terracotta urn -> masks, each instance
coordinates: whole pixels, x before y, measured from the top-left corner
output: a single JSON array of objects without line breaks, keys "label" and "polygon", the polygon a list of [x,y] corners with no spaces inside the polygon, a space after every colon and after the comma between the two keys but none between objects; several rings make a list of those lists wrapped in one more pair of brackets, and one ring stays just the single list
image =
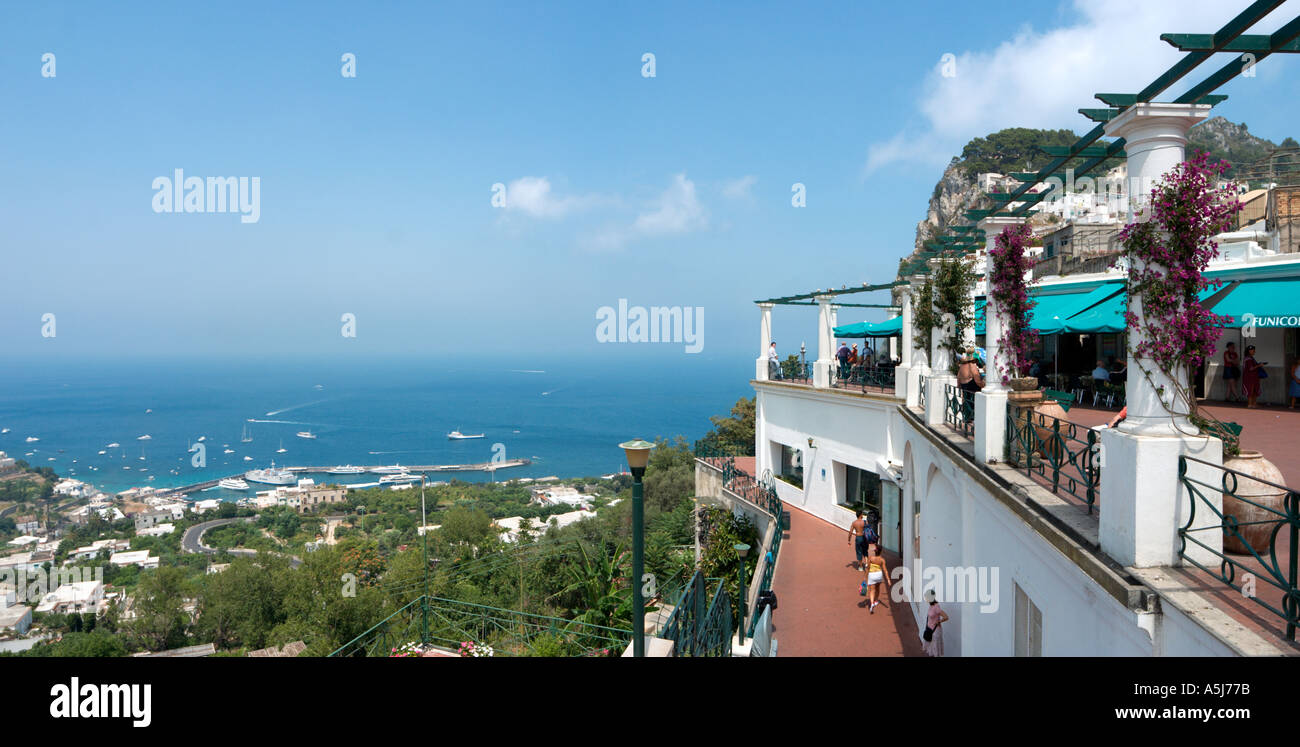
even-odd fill
[{"label": "terracotta urn", "polygon": [[[1274,464],[1257,451],[1242,450],[1239,455],[1225,460],[1223,467],[1242,474],[1236,475],[1235,495],[1224,491],[1222,498],[1222,509],[1225,517],[1232,516],[1239,525],[1251,522],[1266,522],[1238,527],[1238,533],[1245,539],[1244,543],[1229,531],[1224,532],[1224,551],[1238,554],[1249,554],[1251,549],[1261,555],[1267,554],[1269,540],[1278,521],[1278,515],[1258,506],[1264,506],[1282,514],[1286,491],[1274,485],[1284,485],[1284,477]],[[1226,487],[1233,487],[1230,475]]]}]

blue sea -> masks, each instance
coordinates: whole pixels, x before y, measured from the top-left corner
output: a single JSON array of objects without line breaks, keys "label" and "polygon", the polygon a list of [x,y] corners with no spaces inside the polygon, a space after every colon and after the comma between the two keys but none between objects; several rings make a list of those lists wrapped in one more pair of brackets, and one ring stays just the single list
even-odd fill
[{"label": "blue sea", "polygon": [[[114,493],[136,486],[180,487],[270,466],[379,465],[473,464],[489,462],[503,446],[505,459],[528,458],[533,464],[496,471],[496,481],[520,477],[601,475],[626,469],[618,443],[627,439],[683,436],[692,441],[710,430],[709,415],[727,413],[738,398],[751,395],[752,359],[622,355],[548,360],[532,357],[487,359],[398,357],[357,359],[280,358],[116,360],[36,359],[6,362],[0,369],[0,429],[0,451]],[[489,481],[494,477],[486,472],[433,473],[431,480]],[[218,488],[195,496],[232,499],[246,494]],[[375,475],[329,476],[330,482],[374,482]],[[203,443],[207,465],[195,467],[192,446]],[[446,437],[452,429],[485,437],[455,442]],[[318,436],[313,441],[294,435],[306,429]],[[246,426],[253,441],[240,442]]]}]

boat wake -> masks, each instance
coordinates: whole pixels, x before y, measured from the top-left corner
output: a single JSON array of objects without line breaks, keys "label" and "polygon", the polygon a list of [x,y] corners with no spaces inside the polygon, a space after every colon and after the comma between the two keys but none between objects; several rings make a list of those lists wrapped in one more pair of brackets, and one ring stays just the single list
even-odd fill
[{"label": "boat wake", "polygon": [[329,401],[328,399],[324,399],[315,401],[292,406],[265,413],[265,417],[273,417],[280,414],[294,410],[318,404]]}]

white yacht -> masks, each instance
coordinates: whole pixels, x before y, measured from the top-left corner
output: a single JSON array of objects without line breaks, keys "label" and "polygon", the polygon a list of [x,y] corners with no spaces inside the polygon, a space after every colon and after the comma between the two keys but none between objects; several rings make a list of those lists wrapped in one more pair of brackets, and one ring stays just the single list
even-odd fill
[{"label": "white yacht", "polygon": [[284,469],[277,469],[273,460],[269,469],[255,470],[251,470],[245,474],[245,479],[252,482],[275,485],[292,485],[295,481],[295,477],[293,473]]},{"label": "white yacht", "polygon": [[150,440],[152,439],[151,435],[147,434],[145,434],[137,438],[138,441],[145,441]]},{"label": "white yacht", "polygon": [[244,480],[239,478],[227,478],[219,481],[218,486],[222,488],[233,490],[247,490],[249,487],[248,483]]},{"label": "white yacht", "polygon": [[242,459],[245,461],[252,461],[252,457],[250,456],[246,456]]},{"label": "white yacht", "polygon": [[381,477],[379,481],[382,484],[419,482],[422,476],[405,472],[394,474],[388,474]]},{"label": "white yacht", "polygon": [[119,448],[120,444],[116,442],[114,442],[107,445],[106,448]]},{"label": "white yacht", "polygon": [[236,452],[232,449],[227,448],[222,452],[225,454],[232,454]]},{"label": "white yacht", "polygon": [[371,468],[369,471],[376,474],[401,474],[407,472],[407,468],[403,467],[400,465],[394,465],[390,466],[384,466]]},{"label": "white yacht", "polygon": [[26,442],[29,443],[38,442],[40,439],[37,437],[30,436],[26,438]]},{"label": "white yacht", "polygon": [[485,434],[481,433],[477,434],[463,434],[458,430],[454,430],[447,435],[449,440],[456,440],[475,439],[484,438]]},{"label": "white yacht", "polygon": [[348,465],[343,466],[337,466],[327,471],[327,474],[358,474],[366,472],[365,468]]},{"label": "white yacht", "polygon": [[282,440],[281,439],[280,446],[279,448],[278,448],[276,453],[284,453],[287,451],[283,446]]},{"label": "white yacht", "polygon": [[0,429],[0,434],[10,433],[10,428],[2,428],[4,429]]},{"label": "white yacht", "polygon": [[310,430],[306,430],[297,433],[296,435],[301,438],[308,439],[316,439],[318,436],[310,432]]}]

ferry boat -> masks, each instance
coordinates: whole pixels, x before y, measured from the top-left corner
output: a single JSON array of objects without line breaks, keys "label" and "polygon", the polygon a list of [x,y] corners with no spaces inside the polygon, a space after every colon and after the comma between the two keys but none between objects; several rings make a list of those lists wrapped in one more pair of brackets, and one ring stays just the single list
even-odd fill
[{"label": "ferry boat", "polygon": [[234,490],[247,490],[249,487],[248,483],[244,480],[239,478],[227,478],[219,481],[218,486],[222,488]]},{"label": "ferry boat", "polygon": [[404,483],[417,482],[421,480],[421,476],[403,472],[403,473],[383,475],[379,480],[380,484]]},{"label": "ferry boat", "polygon": [[391,466],[384,466],[372,468],[368,471],[375,474],[402,474],[407,472],[407,468],[403,467],[400,465],[395,465]]},{"label": "ferry boat", "polygon": [[366,472],[365,468],[348,465],[343,466],[337,466],[327,471],[327,474],[358,474]]},{"label": "ferry boat", "polygon": [[454,430],[447,435],[449,440],[456,440],[475,439],[484,438],[485,434],[481,433],[477,434],[463,434],[458,430]]},{"label": "ferry boat", "polygon": [[275,485],[292,485],[295,481],[295,477],[293,473],[284,469],[277,469],[273,460],[269,469],[255,470],[248,471],[245,475],[246,481]]},{"label": "ferry boat", "polygon": [[308,430],[296,433],[296,435],[301,438],[308,439],[316,439],[317,435],[313,434]]}]

